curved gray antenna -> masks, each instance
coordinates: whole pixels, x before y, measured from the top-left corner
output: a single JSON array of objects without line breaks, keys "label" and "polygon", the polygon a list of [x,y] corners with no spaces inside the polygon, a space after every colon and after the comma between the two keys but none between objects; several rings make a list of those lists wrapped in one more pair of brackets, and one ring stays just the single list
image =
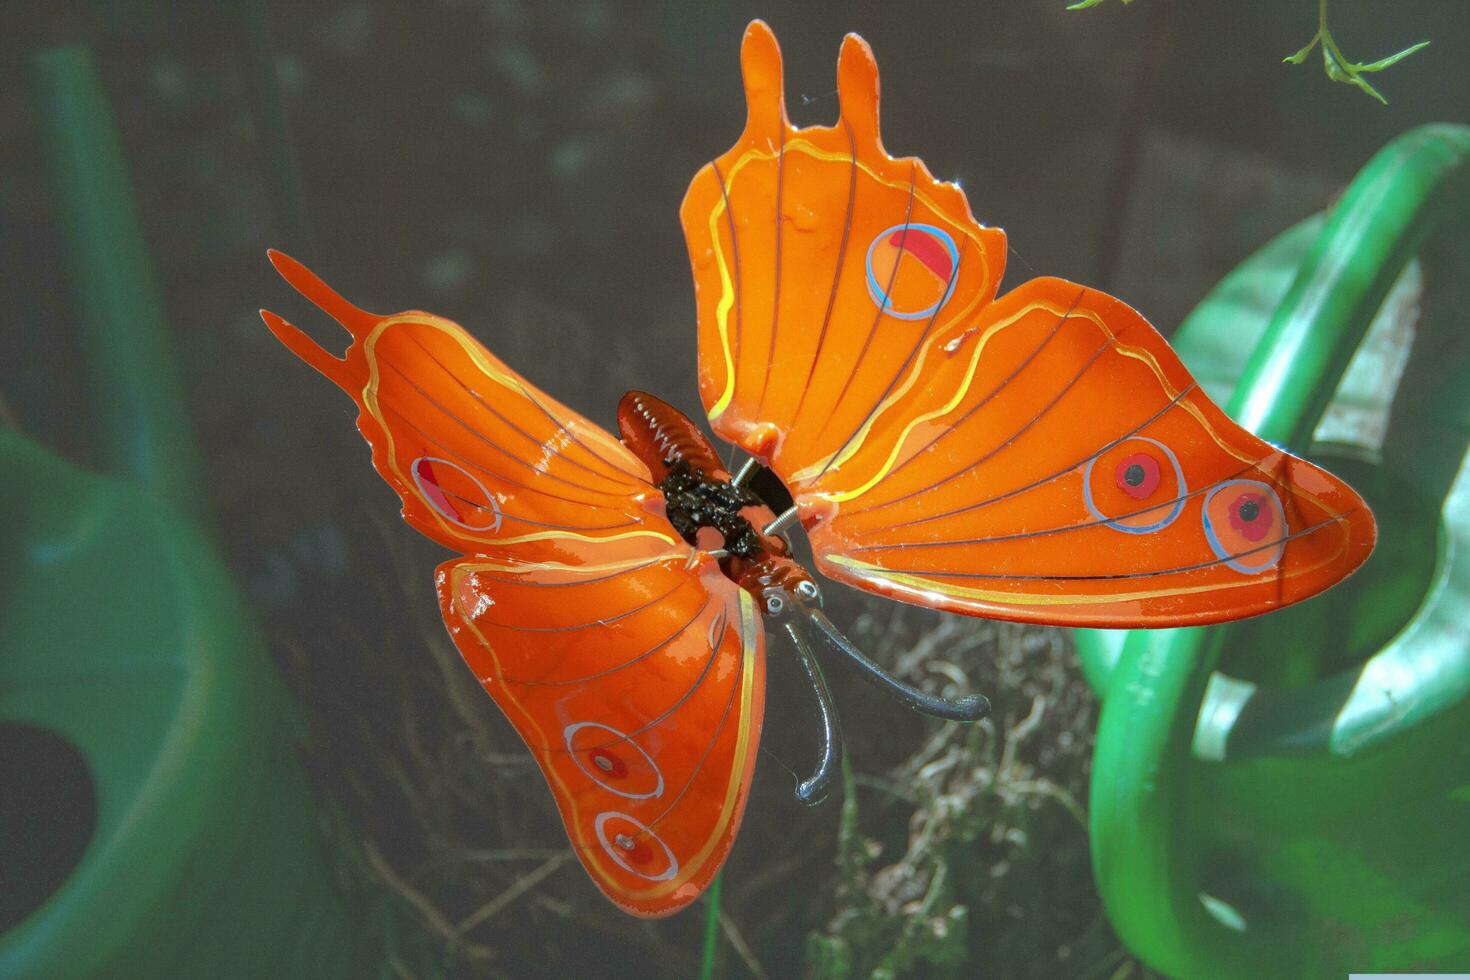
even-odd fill
[{"label": "curved gray antenna", "polygon": [[903,682],[869,659],[851,643],[819,609],[805,608],[800,611],[815,625],[831,647],[843,655],[862,676],[902,703],[922,713],[943,719],[966,722],[974,722],[986,717],[991,709],[990,701],[984,695],[976,694],[957,699],[948,699],[926,693]]},{"label": "curved gray antenna", "polygon": [[813,775],[799,783],[795,792],[797,800],[804,805],[817,805],[825,799],[842,754],[842,743],[840,721],[820,667],[810,648],[792,620],[788,619],[783,625],[797,652],[798,658],[814,690],[818,704],[823,734],[823,749],[821,759]]}]

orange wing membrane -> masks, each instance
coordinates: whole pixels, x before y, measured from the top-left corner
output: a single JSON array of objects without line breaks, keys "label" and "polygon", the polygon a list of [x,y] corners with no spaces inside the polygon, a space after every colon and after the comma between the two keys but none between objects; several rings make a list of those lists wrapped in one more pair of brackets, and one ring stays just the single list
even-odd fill
[{"label": "orange wing membrane", "polygon": [[404,518],[423,534],[463,555],[439,566],[437,583],[443,617],[462,656],[531,749],[550,784],[577,854],[594,881],[622,909],[645,916],[667,915],[688,904],[710,883],[729,851],[744,810],[761,729],[764,691],[763,631],[754,600],[722,574],[715,559],[688,546],[669,524],[646,465],[608,433],[530,385],[455,323],[417,311],[382,317],[356,309],[290,257],[271,252],[271,260],[287,281],[346,328],[354,338],[344,357],[335,357],[273,313],[261,313],[277,339],[348,393],[359,406],[358,427],[372,447],[374,466],[402,499]]},{"label": "orange wing membrane", "polygon": [[449,560],[436,573],[443,618],[466,661],[524,739],[550,783],[576,852],[593,880],[614,903],[630,913],[657,917],[680,910],[705,890],[724,861],[740,824],[758,750],[764,697],[763,631],[754,600],[721,573],[717,563],[705,556],[693,569],[683,556],[575,567],[550,563],[530,565],[477,556]]},{"label": "orange wing membrane", "polygon": [[697,173],[680,211],[697,286],[700,391],[714,430],[771,466],[791,490],[821,569],[832,577],[893,598],[961,613],[1063,625],[1130,626],[1196,625],[1257,614],[1309,597],[1346,576],[1366,559],[1375,541],[1374,519],[1361,498],[1338,478],[1249,434],[1209,401],[1160,335],[1134,310],[1106,294],[1055,278],[1036,278],[997,298],[1006,252],[1004,232],[977,224],[959,187],[933,179],[921,160],[889,158],[878,135],[878,71],[869,47],[854,34],[845,38],[837,65],[841,115],[836,126],[794,129],[785,116],[780,51],[768,27],[757,20],[747,30],[741,54],[749,118],[736,146]]}]

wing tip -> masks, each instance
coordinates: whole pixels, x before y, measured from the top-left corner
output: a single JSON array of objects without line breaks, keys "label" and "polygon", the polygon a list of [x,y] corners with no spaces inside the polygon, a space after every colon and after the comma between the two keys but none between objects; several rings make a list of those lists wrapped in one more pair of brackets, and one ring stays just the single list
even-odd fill
[{"label": "wing tip", "polygon": [[297,327],[271,311],[260,308],[259,314],[270,332],[286,347],[309,365],[339,384],[345,360],[332,355]]},{"label": "wing tip", "polygon": [[742,142],[754,142],[781,132],[787,125],[784,97],[783,59],[777,38],[768,24],[760,19],[753,19],[746,28],[741,45],[741,71],[747,106],[746,132]]},{"label": "wing tip", "polygon": [[870,45],[857,33],[848,33],[843,39],[838,58],[837,81],[841,118],[852,130],[860,142],[882,150],[879,126],[880,76],[875,55]]},{"label": "wing tip", "polygon": [[383,318],[368,312],[348,301],[311,270],[298,260],[284,252],[273,248],[267,248],[267,258],[280,276],[300,294],[334,319],[355,337],[365,334]]}]

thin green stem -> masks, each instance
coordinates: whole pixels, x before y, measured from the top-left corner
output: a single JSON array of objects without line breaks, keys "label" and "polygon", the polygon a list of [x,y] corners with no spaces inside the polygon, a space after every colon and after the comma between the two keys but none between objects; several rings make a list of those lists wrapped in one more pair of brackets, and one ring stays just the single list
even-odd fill
[{"label": "thin green stem", "polygon": [[706,920],[700,980],[711,980],[714,976],[718,949],[723,871],[715,877],[706,895]]}]

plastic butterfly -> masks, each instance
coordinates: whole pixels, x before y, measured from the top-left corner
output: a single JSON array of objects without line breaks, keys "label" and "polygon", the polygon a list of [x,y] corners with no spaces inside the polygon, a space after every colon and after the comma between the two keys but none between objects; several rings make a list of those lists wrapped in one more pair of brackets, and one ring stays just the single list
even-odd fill
[{"label": "plastic butterfly", "polygon": [[1336,477],[1246,433],[1206,398],[1160,335],[1120,300],[1057,278],[1036,278],[997,298],[1006,253],[1004,232],[977,224],[959,187],[936,181],[918,159],[890,159],[879,142],[877,64],[857,35],[844,39],[837,72],[842,115],[835,127],[792,128],[784,112],[780,51],[768,26],[752,22],[741,51],[749,120],[737,144],[695,175],[681,212],[698,291],[699,388],[713,429],[753,458],[733,477],[695,424],[649,394],[629,392],[617,410],[621,441],[534,387],[454,323],[423,312],[378,316],[352,306],[291,258],[270,254],[283,277],[353,334],[344,358],[333,356],[275,314],[261,314],[278,339],[354,398],[376,468],[398,493],[410,525],[456,553],[435,574],[443,618],[463,657],[538,759],[585,870],[615,904],[641,916],[668,915],[696,899],[723,864],[741,820],[759,743],[764,693],[764,626],[778,623],[814,685],[827,735],[820,768],[796,790],[803,802],[821,799],[840,751],[836,718],[811,649],[821,645],[914,708],[947,718],[976,719],[989,708],[983,696],[949,702],[906,686],[860,654],[821,613],[818,584],[794,562],[782,531],[799,521],[826,576],[896,599],[960,613],[1050,624],[1130,627],[1195,625],[1253,615],[1310,597],[1351,573],[1372,551],[1376,526],[1362,499]]}]

